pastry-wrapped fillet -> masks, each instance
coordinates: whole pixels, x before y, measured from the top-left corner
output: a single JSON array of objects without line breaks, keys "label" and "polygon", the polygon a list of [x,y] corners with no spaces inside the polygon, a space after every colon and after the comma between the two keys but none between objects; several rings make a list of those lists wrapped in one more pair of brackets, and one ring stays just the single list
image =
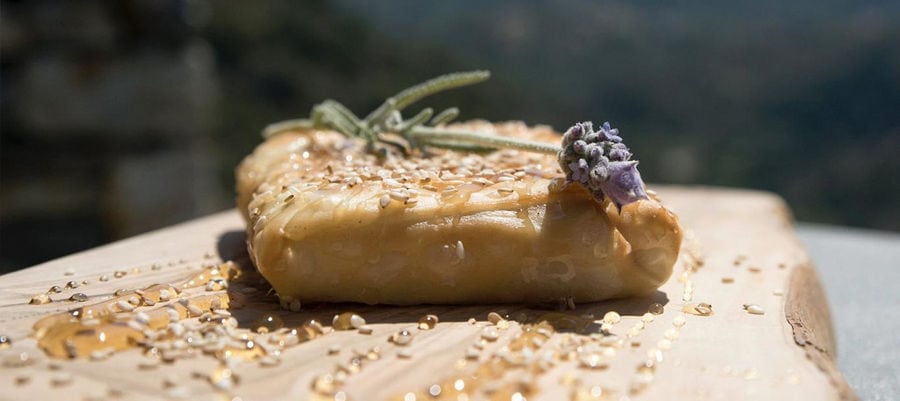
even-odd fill
[{"label": "pastry-wrapped fillet", "polygon": [[[289,132],[271,137],[244,160],[237,170],[238,206],[248,223],[248,248],[255,265],[283,299],[306,301],[351,301],[378,304],[539,302],[569,298],[582,302],[651,293],[670,277],[683,238],[676,216],[655,200],[639,200],[619,208],[607,200],[599,203],[579,185],[566,185],[555,156],[505,150],[484,154],[439,150],[429,157],[381,158],[366,152],[364,142],[329,131],[309,130]],[[560,136],[545,127],[529,128],[520,123],[491,124],[472,121],[457,127],[558,144]]]}]

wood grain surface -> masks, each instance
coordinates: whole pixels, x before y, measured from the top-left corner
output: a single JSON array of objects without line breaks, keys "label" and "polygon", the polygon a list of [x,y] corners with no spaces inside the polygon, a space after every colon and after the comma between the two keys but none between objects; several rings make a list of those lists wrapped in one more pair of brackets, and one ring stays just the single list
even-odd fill
[{"label": "wood grain surface", "polygon": [[[778,197],[758,192],[705,188],[656,187],[664,203],[678,214],[689,235],[672,278],[652,297],[576,305],[574,310],[554,312],[538,305],[503,305],[384,307],[349,304],[304,305],[299,312],[285,311],[255,274],[245,255],[243,224],[236,210],[217,214],[0,276],[0,334],[11,338],[11,345],[0,350],[0,400],[149,399],[275,400],[334,399],[312,391],[315,379],[337,372],[359,353],[363,360],[335,390],[339,400],[427,399],[437,383],[442,397],[462,400],[451,386],[461,377],[468,399],[794,400],[856,399],[834,365],[834,340],[826,302],[809,259],[796,237],[788,209]],[[201,353],[157,366],[145,366],[148,358],[139,347],[118,352],[107,358],[56,359],[43,354],[33,336],[32,327],[39,318],[109,299],[117,289],[137,289],[156,283],[177,283],[211,264],[234,259],[245,275],[226,290],[232,301],[230,311],[243,329],[253,329],[261,316],[278,315],[290,329],[313,317],[329,325],[334,314],[353,310],[365,318],[372,333],[327,330],[323,336],[284,349],[277,364],[268,366],[257,359],[233,364],[234,386],[216,386],[210,377],[220,365],[216,358]],[[561,313],[587,325],[574,331],[560,327],[535,352],[535,359],[547,358],[538,370],[532,365],[502,364],[503,375],[487,376],[483,370],[503,356],[528,327],[527,322]],[[611,336],[599,334],[602,327],[623,340],[593,366],[589,349]],[[31,306],[28,300],[56,285],[63,287],[70,281],[88,283],[50,295],[51,303]],[[417,321],[425,314],[436,314],[441,321],[433,330],[418,330]],[[508,328],[497,328],[486,318],[492,310],[512,318]],[[392,334],[405,329],[414,336],[408,346],[389,341]],[[604,327],[601,320],[611,310],[621,315],[621,321]],[[699,302],[711,304],[712,314],[704,317],[694,313]],[[644,316],[655,302],[665,307],[662,314]],[[90,297],[84,304],[67,300],[76,292]],[[485,331],[495,328],[500,337],[494,341],[485,340]],[[763,314],[748,313],[746,304],[757,305]],[[377,358],[365,358],[377,346]],[[652,369],[640,368],[653,359]]]}]

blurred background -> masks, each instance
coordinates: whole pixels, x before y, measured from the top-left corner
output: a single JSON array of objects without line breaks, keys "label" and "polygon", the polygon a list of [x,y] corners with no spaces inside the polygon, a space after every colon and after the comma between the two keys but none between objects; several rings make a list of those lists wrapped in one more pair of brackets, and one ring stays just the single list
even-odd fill
[{"label": "blurred background", "polygon": [[746,3],[589,1],[517,2],[493,0],[441,2],[307,1],[1,1],[0,11],[0,274],[121,238],[233,207],[233,167],[260,142],[259,132],[267,123],[306,115],[313,104],[331,96],[363,115],[399,89],[439,74],[458,70],[489,69],[495,74],[489,82],[425,101],[437,107],[461,106],[463,119],[523,120],[564,129],[578,120],[613,121],[641,161],[641,173],[649,182],[743,187],[774,191],[788,200],[798,220],[897,231],[900,225],[900,3],[895,1],[765,0]]}]

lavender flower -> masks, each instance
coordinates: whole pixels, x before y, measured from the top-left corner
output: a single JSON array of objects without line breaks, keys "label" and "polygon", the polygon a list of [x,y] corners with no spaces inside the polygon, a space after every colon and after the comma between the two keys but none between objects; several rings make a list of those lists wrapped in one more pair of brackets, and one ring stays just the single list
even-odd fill
[{"label": "lavender flower", "polygon": [[598,201],[607,196],[619,207],[642,199],[648,199],[644,186],[637,168],[638,161],[629,159],[633,156],[619,135],[618,129],[612,128],[608,122],[604,122],[598,131],[594,131],[592,122],[584,122],[573,125],[563,136],[562,149],[558,154],[558,160],[569,182],[577,182],[589,190]]}]

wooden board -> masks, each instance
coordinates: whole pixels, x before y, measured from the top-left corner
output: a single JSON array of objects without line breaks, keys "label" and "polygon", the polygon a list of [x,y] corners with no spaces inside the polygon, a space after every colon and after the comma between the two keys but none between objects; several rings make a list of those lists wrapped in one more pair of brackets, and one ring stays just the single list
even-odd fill
[{"label": "wooden board", "polygon": [[[488,312],[497,311],[523,321],[549,313],[535,306],[511,305],[384,307],[357,305],[310,305],[295,313],[280,308],[275,297],[254,279],[227,290],[244,305],[231,311],[241,327],[253,327],[260,316],[275,313],[291,328],[312,317],[330,323],[333,314],[353,310],[364,317],[374,332],[335,331],[282,351],[279,364],[270,368],[252,360],[232,366],[238,382],[229,388],[214,387],[208,378],[219,364],[213,356],[201,355],[152,368],[138,366],[148,358],[138,349],[124,350],[102,360],[50,358],[41,352],[32,336],[32,325],[42,317],[84,305],[66,300],[77,291],[89,296],[88,304],[108,299],[117,288],[133,289],[184,279],[214,261],[235,260],[253,278],[244,248],[243,224],[237,212],[228,211],[46,263],[0,277],[0,334],[12,338],[12,345],[0,351],[0,399],[217,399],[270,400],[325,399],[312,392],[313,380],[347,365],[357,351],[364,355],[375,346],[380,349],[377,360],[362,359],[361,368],[336,389],[338,399],[363,400],[402,399],[411,391],[423,399],[434,384],[440,384],[443,397],[453,393],[454,377],[463,378],[473,400],[489,396],[514,400],[518,391],[529,400],[580,399],[691,400],[856,399],[834,364],[835,347],[827,305],[812,265],[796,237],[788,209],[778,197],[758,192],[702,188],[656,187],[664,202],[679,215],[690,236],[673,277],[652,297],[580,305],[563,313],[591,322],[581,333],[559,330],[537,349],[535,359],[548,358],[540,369],[505,364],[506,374],[491,380],[472,380],[473,373],[508,353],[504,348],[521,335],[524,326],[514,321],[493,341],[483,341]],[[623,319],[607,328],[624,340],[593,369],[587,351],[602,337],[600,321],[608,311],[617,311]],[[72,280],[89,283],[50,295],[54,302],[42,305],[28,305],[32,296]],[[432,330],[416,329],[418,319],[428,313],[439,315],[441,322]],[[413,333],[413,341],[404,347],[387,339],[403,328]],[[701,302],[712,304],[713,315],[703,316],[682,312]],[[664,312],[641,324],[641,318],[656,302],[664,306]],[[764,311],[762,315],[747,313],[743,304],[756,304]],[[654,358],[652,376],[639,367]],[[472,356],[474,343],[484,344]],[[566,351],[580,341],[583,348]],[[684,317],[682,328],[672,323]],[[115,271],[128,273],[116,279]],[[602,395],[591,399],[591,390]]]}]

